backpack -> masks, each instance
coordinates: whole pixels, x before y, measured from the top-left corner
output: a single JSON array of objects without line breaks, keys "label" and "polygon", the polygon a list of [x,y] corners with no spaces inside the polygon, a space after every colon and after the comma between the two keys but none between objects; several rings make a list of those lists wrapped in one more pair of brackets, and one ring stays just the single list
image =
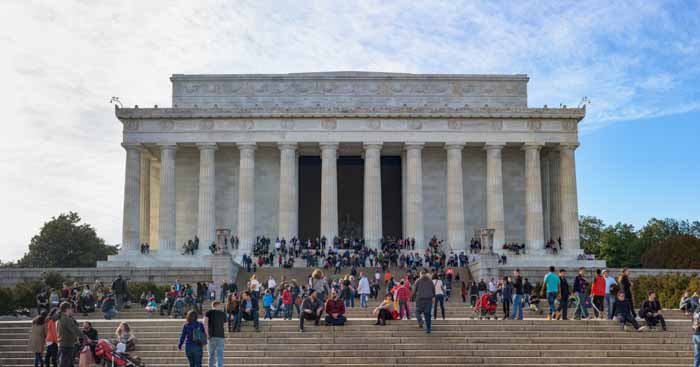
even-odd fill
[{"label": "backpack", "polygon": [[201,324],[200,324],[193,330],[192,335],[192,342],[195,344],[202,346],[207,344],[207,341],[206,336],[201,326]]}]

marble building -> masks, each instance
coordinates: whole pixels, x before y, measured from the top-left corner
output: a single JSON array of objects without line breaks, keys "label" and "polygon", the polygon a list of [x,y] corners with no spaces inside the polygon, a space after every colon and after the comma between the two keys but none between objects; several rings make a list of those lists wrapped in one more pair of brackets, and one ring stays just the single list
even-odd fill
[{"label": "marble building", "polygon": [[182,244],[197,235],[204,247],[215,240],[215,231],[225,228],[240,239],[237,255],[249,252],[257,235],[284,238],[346,235],[343,228],[355,228],[371,247],[384,235],[415,238],[419,248],[435,235],[456,252],[468,250],[470,240],[480,228],[494,228],[494,247],[498,253],[506,242],[526,243],[527,254],[518,257],[524,261],[547,258],[543,244],[549,239],[562,239],[562,256],[571,260],[580,254],[575,159],[578,142],[577,124],[585,117],[585,108],[528,108],[526,75],[453,75],[346,72],[315,73],[245,75],[172,75],[172,107],[116,108],[116,116],[123,125],[123,144],[126,154],[122,251],[109,262],[149,266],[139,252],[139,244],[149,242],[155,262],[194,264],[209,251],[199,250],[200,256],[181,256]]}]

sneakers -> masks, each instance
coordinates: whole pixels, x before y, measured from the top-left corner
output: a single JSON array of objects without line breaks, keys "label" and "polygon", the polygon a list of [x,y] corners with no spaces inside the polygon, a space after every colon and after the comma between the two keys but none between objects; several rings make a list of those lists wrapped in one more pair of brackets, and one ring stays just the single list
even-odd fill
[{"label": "sneakers", "polygon": [[552,319],[551,314],[549,314],[546,316],[546,320],[548,320],[548,321]]},{"label": "sneakers", "polygon": [[648,330],[648,327],[646,326],[642,326],[638,329],[637,330],[638,332],[642,332]]}]

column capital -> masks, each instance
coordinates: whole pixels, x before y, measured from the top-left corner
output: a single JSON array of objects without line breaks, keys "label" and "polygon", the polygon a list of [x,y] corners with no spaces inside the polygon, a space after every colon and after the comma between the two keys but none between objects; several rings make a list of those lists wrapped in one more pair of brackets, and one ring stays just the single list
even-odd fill
[{"label": "column capital", "polygon": [[329,151],[327,150],[337,151],[339,147],[339,143],[337,142],[320,142],[319,145],[322,151]]},{"label": "column capital", "polygon": [[455,143],[447,142],[449,143],[445,143],[445,149],[448,150],[459,150],[459,151],[463,150],[463,149],[465,145],[464,143]]},{"label": "column capital", "polygon": [[576,142],[568,142],[566,143],[560,143],[557,150],[562,151],[566,151],[570,150],[572,151],[577,149],[578,148],[580,144]]},{"label": "column capital", "polygon": [[139,143],[121,143],[121,146],[126,150],[136,150],[137,148],[139,151],[142,147],[143,146]]},{"label": "column capital", "polygon": [[218,148],[217,144],[215,143],[197,143],[196,146],[198,147],[200,151],[203,150],[217,150]]},{"label": "column capital", "polygon": [[254,142],[239,142],[241,143],[236,143],[236,145],[240,151],[255,151],[257,147],[256,143]]},{"label": "column capital", "polygon": [[280,151],[289,150],[293,150],[293,151],[297,149],[298,145],[296,142],[281,142],[277,144]]},{"label": "column capital", "polygon": [[424,146],[424,143],[422,142],[405,142],[404,144],[404,148],[406,151],[411,150],[422,150]]},{"label": "column capital", "polygon": [[165,143],[161,144],[158,144],[158,147],[162,150],[176,150],[177,148],[177,144],[173,143]]},{"label": "column capital", "polygon": [[505,147],[505,143],[495,142],[486,142],[484,148],[484,150],[496,150],[500,151],[501,150]]},{"label": "column capital", "polygon": [[381,142],[365,142],[367,143],[363,143],[363,146],[364,150],[373,150],[371,149],[377,150],[381,150],[383,146],[383,143]]},{"label": "column capital", "polygon": [[525,142],[522,148],[522,150],[539,150],[544,147],[544,143],[540,142]]}]

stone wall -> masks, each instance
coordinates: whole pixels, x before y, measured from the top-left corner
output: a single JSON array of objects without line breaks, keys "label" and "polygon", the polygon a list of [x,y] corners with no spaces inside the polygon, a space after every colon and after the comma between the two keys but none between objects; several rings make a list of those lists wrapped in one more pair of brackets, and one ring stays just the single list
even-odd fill
[{"label": "stone wall", "polygon": [[57,272],[72,281],[77,281],[81,283],[93,283],[97,280],[110,283],[120,274],[125,278],[133,282],[153,282],[157,284],[169,284],[178,278],[184,283],[194,283],[198,281],[212,281],[212,272],[210,268],[4,268],[0,270],[0,287],[9,287],[23,281],[29,281],[40,280],[42,276],[45,272]]}]

